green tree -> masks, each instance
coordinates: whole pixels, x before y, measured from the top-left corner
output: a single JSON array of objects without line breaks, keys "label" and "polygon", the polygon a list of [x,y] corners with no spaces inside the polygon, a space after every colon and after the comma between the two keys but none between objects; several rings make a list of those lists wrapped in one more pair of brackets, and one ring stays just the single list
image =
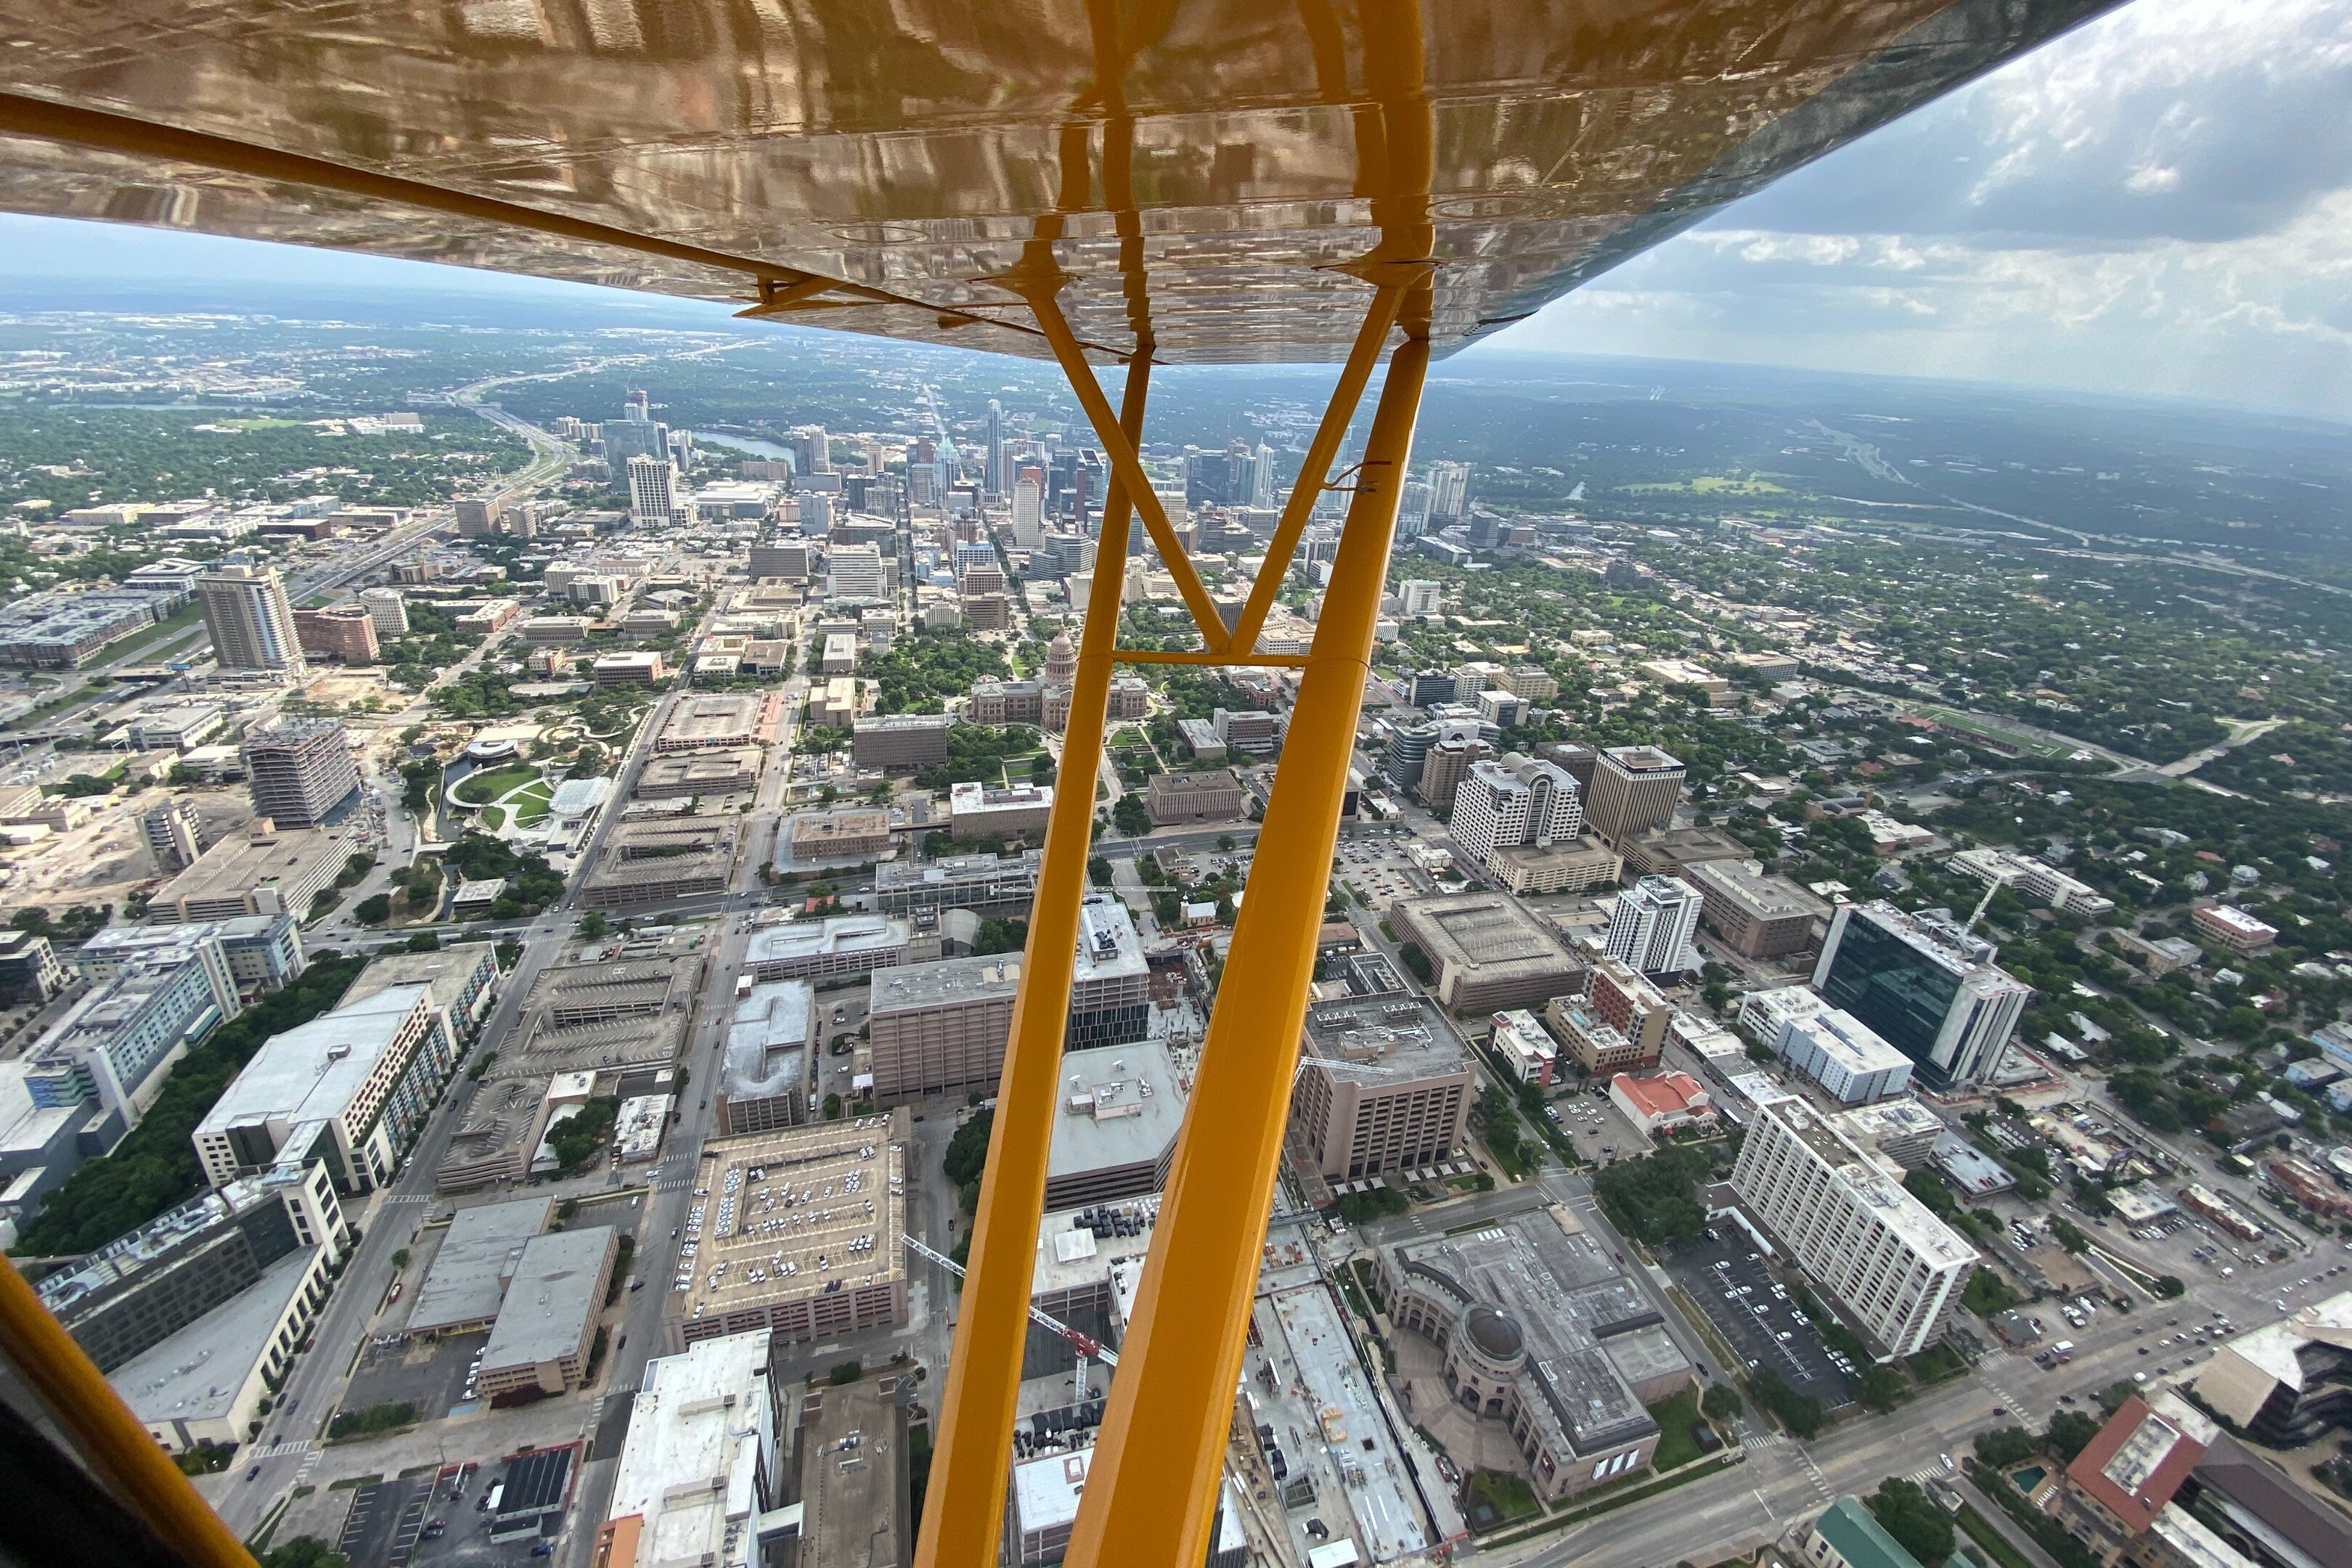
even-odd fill
[{"label": "green tree", "polygon": [[2077,1410],[2063,1409],[2054,1413],[2044,1434],[2043,1442],[2062,1463],[2071,1463],[2098,1433],[2101,1423],[2086,1413]]},{"label": "green tree", "polygon": [[1090,880],[1095,886],[1106,888],[1112,886],[1114,878],[1112,864],[1108,858],[1097,855],[1090,857],[1087,863]]},{"label": "green tree", "polygon": [[1950,1554],[1954,1544],[1953,1522],[1916,1483],[1899,1478],[1890,1478],[1866,1500],[1870,1511],[1895,1540],[1922,1563],[1938,1563]]},{"label": "green tree", "polygon": [[352,908],[352,917],[367,926],[380,924],[390,916],[391,898],[388,893],[377,893],[362,900]]},{"label": "green tree", "polygon": [[591,910],[582,916],[578,927],[579,935],[584,940],[594,941],[605,935],[608,929],[608,921],[602,911]]},{"label": "green tree", "polygon": [[1593,1190],[1619,1231],[1653,1246],[1697,1238],[1706,1226],[1706,1212],[1701,1186],[1712,1174],[1708,1155],[1699,1150],[1669,1146],[1638,1158],[1618,1160],[1601,1168],[1592,1177]]},{"label": "green tree", "polygon": [[1988,1318],[2015,1304],[2016,1297],[2000,1276],[1990,1268],[1979,1268],[1971,1275],[1963,1293],[1963,1305],[1969,1310]]},{"label": "green tree", "polygon": [[828,1373],[828,1383],[836,1386],[855,1384],[862,1377],[863,1370],[861,1362],[855,1360],[836,1363]]},{"label": "green tree", "polygon": [[1701,1408],[1706,1415],[1718,1421],[1728,1421],[1740,1415],[1745,1407],[1736,1390],[1727,1383],[1716,1383],[1709,1385],[1702,1398]]},{"label": "green tree", "polygon": [[1112,808],[1114,825],[1119,833],[1129,837],[1139,837],[1150,832],[1153,825],[1149,812],[1140,796],[1132,793],[1121,795]]},{"label": "green tree", "polygon": [[974,1201],[965,1206],[969,1209],[976,1208],[977,1184],[985,1166],[992,1128],[992,1108],[981,1110],[952,1134],[942,1159],[942,1172],[957,1188],[970,1191]]},{"label": "green tree", "polygon": [[1024,921],[984,919],[980,923],[974,937],[973,955],[981,955],[1021,952],[1025,946],[1028,923]]},{"label": "green tree", "polygon": [[296,1537],[274,1547],[260,1559],[261,1568],[349,1568],[349,1558],[329,1547],[328,1543],[317,1537],[305,1535]]},{"label": "green tree", "polygon": [[2036,1440],[2025,1428],[2012,1425],[1980,1432],[1974,1437],[1974,1447],[1979,1459],[1989,1466],[2002,1468],[2022,1462],[2035,1452]]}]

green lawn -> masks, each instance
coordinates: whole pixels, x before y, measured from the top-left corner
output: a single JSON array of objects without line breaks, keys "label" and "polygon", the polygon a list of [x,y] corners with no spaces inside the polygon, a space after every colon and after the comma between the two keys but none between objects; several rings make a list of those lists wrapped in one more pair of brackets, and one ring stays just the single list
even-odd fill
[{"label": "green lawn", "polygon": [[1662,1472],[1700,1458],[1703,1452],[1692,1435],[1692,1424],[1700,1419],[1699,1391],[1694,1386],[1665,1401],[1647,1406],[1661,1433],[1652,1463],[1654,1469]]},{"label": "green lawn", "polygon": [[503,807],[492,805],[482,808],[480,815],[480,826],[486,830],[496,832],[505,822],[505,811]]},{"label": "green lawn", "polygon": [[1960,1529],[1979,1547],[1988,1553],[2003,1568],[2032,1568],[2032,1563],[1973,1507],[1963,1503],[1956,1521]]},{"label": "green lawn", "polygon": [[504,803],[513,813],[516,823],[520,826],[532,826],[543,820],[549,813],[553,787],[542,779],[514,793]]},{"label": "green lawn", "polygon": [[1479,1469],[1471,1474],[1465,1486],[1467,1509],[1474,1528],[1491,1528],[1513,1520],[1532,1516],[1541,1510],[1528,1481],[1514,1473]]},{"label": "green lawn", "polygon": [[453,797],[457,804],[469,805],[485,805],[539,778],[538,769],[526,763],[513,763],[486,773],[478,772],[468,775],[456,788]]},{"label": "green lawn", "polygon": [[1922,1385],[1929,1385],[1966,1375],[1969,1368],[1959,1355],[1948,1345],[1939,1342],[1908,1359],[1908,1366]]},{"label": "green lawn", "polygon": [[191,628],[203,623],[201,605],[193,604],[154,626],[152,630],[138,634],[104,650],[109,662],[116,662],[132,658],[159,644],[184,634]]}]

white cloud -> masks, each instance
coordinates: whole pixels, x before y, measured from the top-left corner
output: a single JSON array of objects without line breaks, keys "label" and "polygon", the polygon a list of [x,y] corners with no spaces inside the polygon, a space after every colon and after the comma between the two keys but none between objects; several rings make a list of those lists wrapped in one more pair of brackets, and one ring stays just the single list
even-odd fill
[{"label": "white cloud", "polygon": [[1502,343],[1987,378],[2121,392],[2249,399],[2352,416],[2352,0],[2138,0],[1948,98],[1837,153],[1551,306]]}]

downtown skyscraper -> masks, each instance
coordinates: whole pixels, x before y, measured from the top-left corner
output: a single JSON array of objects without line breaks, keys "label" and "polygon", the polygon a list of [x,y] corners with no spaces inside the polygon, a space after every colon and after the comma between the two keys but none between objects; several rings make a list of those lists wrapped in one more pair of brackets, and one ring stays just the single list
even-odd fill
[{"label": "downtown skyscraper", "polygon": [[991,399],[988,404],[984,436],[983,462],[983,489],[985,497],[992,500],[1003,497],[1006,492],[1005,457],[1003,408],[1000,400]]}]

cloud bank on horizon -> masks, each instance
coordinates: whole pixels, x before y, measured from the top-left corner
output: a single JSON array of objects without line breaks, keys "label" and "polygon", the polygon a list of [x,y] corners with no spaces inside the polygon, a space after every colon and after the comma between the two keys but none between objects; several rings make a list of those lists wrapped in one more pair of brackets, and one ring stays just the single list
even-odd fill
[{"label": "cloud bank on horizon", "polygon": [[1496,346],[1728,360],[2207,398],[2352,416],[2352,3],[2345,0],[2137,0],[1810,166],[1549,307]]}]

